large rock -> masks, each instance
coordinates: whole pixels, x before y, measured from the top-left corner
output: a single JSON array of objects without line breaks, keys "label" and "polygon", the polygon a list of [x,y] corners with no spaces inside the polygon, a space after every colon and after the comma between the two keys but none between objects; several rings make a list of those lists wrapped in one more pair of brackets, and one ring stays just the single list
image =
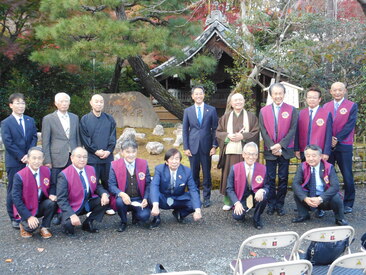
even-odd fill
[{"label": "large rock", "polygon": [[164,149],[164,147],[162,143],[156,142],[148,142],[146,146],[146,150],[152,155],[157,155],[161,154]]},{"label": "large rock", "polygon": [[111,94],[103,94],[104,99],[105,103],[104,111],[112,115],[116,121],[117,127],[122,128],[127,126],[134,127],[149,128],[153,128],[159,123],[159,119],[157,115],[154,110],[149,98],[138,92],[125,92],[127,93]]},{"label": "large rock", "polygon": [[123,132],[119,138],[118,139],[116,143],[116,149],[120,149],[122,142],[127,139],[135,140],[136,130],[133,128],[125,128]]},{"label": "large rock", "polygon": [[163,136],[164,134],[164,129],[162,125],[156,125],[154,129],[152,134],[154,135]]},{"label": "large rock", "polygon": [[182,130],[182,124],[177,124],[177,129],[172,132],[176,135],[176,139],[173,145],[173,146],[178,147],[183,143]]}]

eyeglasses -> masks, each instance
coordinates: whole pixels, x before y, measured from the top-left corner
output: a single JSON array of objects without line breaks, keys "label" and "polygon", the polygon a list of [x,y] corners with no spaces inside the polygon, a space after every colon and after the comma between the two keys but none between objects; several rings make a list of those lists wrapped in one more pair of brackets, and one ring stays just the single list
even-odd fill
[{"label": "eyeglasses", "polygon": [[244,152],[244,154],[251,157],[255,157],[258,156],[258,153],[248,153]]}]

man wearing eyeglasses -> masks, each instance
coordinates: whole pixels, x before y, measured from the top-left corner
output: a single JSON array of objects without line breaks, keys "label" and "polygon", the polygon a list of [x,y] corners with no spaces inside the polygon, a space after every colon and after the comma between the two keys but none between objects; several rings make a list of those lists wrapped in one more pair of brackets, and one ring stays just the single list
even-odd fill
[{"label": "man wearing eyeglasses", "polygon": [[15,93],[9,96],[9,106],[12,111],[12,114],[1,122],[1,135],[5,148],[5,163],[8,180],[7,191],[7,210],[13,228],[19,229],[19,224],[14,217],[13,208],[12,191],[14,175],[26,166],[28,159],[27,153],[30,148],[36,146],[37,142],[37,130],[34,119],[28,116],[24,115],[26,105],[23,94],[19,93]]},{"label": "man wearing eyeglasses", "polygon": [[253,224],[255,228],[259,230],[263,228],[263,224],[261,220],[261,216],[267,204],[266,195],[268,191],[268,187],[266,183],[266,167],[256,161],[258,157],[258,146],[253,142],[248,142],[243,149],[243,155],[244,161],[236,164],[231,167],[228,179],[227,193],[234,205],[233,216],[234,219],[243,221],[247,212],[252,208],[255,208],[253,216]]}]

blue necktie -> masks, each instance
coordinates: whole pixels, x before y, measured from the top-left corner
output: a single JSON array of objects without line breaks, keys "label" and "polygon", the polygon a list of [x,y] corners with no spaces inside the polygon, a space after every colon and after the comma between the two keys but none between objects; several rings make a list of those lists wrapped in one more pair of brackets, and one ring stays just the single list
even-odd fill
[{"label": "blue necktie", "polygon": [[84,172],[82,171],[79,172],[81,182],[83,186],[84,192],[84,203],[85,201],[84,206],[86,211],[88,212],[90,211],[90,207],[88,201],[88,193],[86,183],[82,173]]},{"label": "blue necktie", "polygon": [[198,116],[197,116],[199,124],[201,127],[202,121],[202,116],[201,107],[197,107],[198,111]]},{"label": "blue necktie", "polygon": [[337,102],[335,103],[334,112],[334,116],[336,116],[337,110],[339,106],[339,103]]},{"label": "blue necktie", "polygon": [[307,145],[311,144],[310,143],[310,141],[312,126],[312,116],[313,110],[310,110],[309,121],[308,128],[307,141]]},{"label": "blue necktie", "polygon": [[311,175],[309,187],[309,196],[312,197],[316,197],[316,183],[315,168],[313,167],[311,167]]},{"label": "blue necktie", "polygon": [[22,130],[23,135],[25,136],[25,132],[24,128],[22,124],[22,118],[19,119],[19,124]]},{"label": "blue necktie", "polygon": [[175,185],[174,173],[176,172],[172,171],[171,173],[170,184],[170,189],[171,195],[174,191]]},{"label": "blue necktie", "polygon": [[37,178],[37,173],[34,173],[34,177],[36,181],[38,193],[38,201],[40,199],[42,190],[41,191],[41,187],[38,183]]}]

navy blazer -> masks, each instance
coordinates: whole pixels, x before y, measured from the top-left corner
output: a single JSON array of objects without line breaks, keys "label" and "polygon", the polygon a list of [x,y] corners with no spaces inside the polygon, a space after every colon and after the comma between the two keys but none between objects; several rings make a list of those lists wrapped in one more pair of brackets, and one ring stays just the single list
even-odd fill
[{"label": "navy blazer", "polygon": [[37,130],[34,119],[28,116],[24,115],[23,116],[25,128],[25,138],[24,133],[18,122],[14,116],[10,115],[5,119],[1,123],[1,132],[2,140],[4,144],[6,150],[5,159],[6,167],[17,167],[22,165],[21,159],[27,154],[29,149],[37,145]]},{"label": "navy blazer", "polygon": [[218,145],[215,134],[218,124],[218,119],[216,109],[208,104],[204,104],[204,107],[202,121],[202,126],[199,125],[194,104],[184,110],[183,125],[183,146],[184,150],[190,150],[192,154],[197,154],[199,151],[199,147],[204,153],[208,154],[212,147],[217,147]]},{"label": "navy blazer", "polygon": [[[198,190],[192,176],[191,169],[185,166],[181,165],[178,168],[176,175],[176,184],[173,193],[171,194],[169,189],[170,185],[170,170],[167,164],[161,164],[156,166],[154,176],[150,188],[150,197],[152,203],[158,202],[161,194],[167,197],[171,197],[175,200],[191,200],[194,209],[200,208],[201,204]],[[188,192],[185,191],[188,186]]]}]

